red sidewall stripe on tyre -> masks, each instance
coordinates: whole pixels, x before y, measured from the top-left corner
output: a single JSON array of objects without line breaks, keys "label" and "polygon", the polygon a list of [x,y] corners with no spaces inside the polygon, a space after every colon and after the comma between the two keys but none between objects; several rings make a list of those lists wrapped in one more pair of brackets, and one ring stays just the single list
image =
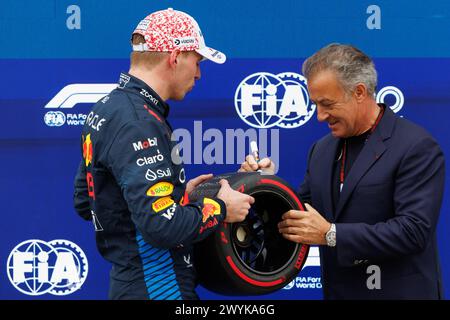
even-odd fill
[{"label": "red sidewall stripe on tyre", "polygon": [[275,185],[279,187],[288,193],[295,201],[298,205],[300,210],[305,210],[303,206],[300,202],[297,197],[288,187],[277,181],[270,179],[262,179],[261,178],[260,183],[264,183],[271,184]]},{"label": "red sidewall stripe on tyre", "polygon": [[305,244],[302,244],[301,246],[300,252],[296,260],[296,262],[295,267],[298,269],[296,270],[301,270],[301,268],[305,259],[306,254],[309,248],[309,246]]},{"label": "red sidewall stripe on tyre", "polygon": [[234,263],[231,257],[227,255],[226,259],[229,264],[233,270],[240,278],[253,285],[263,287],[270,287],[278,285],[284,282],[285,278],[283,277],[279,279],[273,281],[267,282],[258,281],[250,278],[241,272],[237,266]]}]

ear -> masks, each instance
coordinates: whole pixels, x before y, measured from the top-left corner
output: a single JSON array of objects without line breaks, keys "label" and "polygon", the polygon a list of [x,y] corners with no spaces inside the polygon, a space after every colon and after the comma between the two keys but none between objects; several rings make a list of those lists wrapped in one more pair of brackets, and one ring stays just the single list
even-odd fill
[{"label": "ear", "polygon": [[170,53],[169,62],[170,67],[176,67],[181,51],[179,49],[175,49]]},{"label": "ear", "polygon": [[363,101],[367,98],[367,89],[366,85],[362,83],[358,83],[355,88],[354,92],[354,96],[358,103],[360,103]]}]

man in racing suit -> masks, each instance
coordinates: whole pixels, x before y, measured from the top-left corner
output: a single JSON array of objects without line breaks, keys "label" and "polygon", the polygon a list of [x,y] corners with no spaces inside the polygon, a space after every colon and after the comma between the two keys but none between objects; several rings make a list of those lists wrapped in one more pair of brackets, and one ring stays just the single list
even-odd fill
[{"label": "man in racing suit", "polygon": [[162,300],[197,299],[195,291],[196,281],[192,248],[194,243],[207,237],[222,221],[235,222],[244,220],[254,198],[231,189],[226,180],[221,181],[221,188],[216,199],[205,198],[198,202],[189,203],[187,195],[196,186],[213,175],[202,175],[185,184],[185,172],[171,138],[172,129],[167,121],[169,106],[165,101],[169,99],[181,100],[200,77],[199,62],[205,58],[221,64],[225,61],[225,54],[205,46],[202,34],[193,18],[182,12],[169,9],[153,13],[140,22],[132,37],[133,50],[130,71],[121,74],[118,87],[98,102],[89,114],[83,127],[81,143],[83,156],[75,180],[74,205],[80,216],[93,222],[95,228],[97,247],[102,256],[111,263],[109,299],[147,299]]}]

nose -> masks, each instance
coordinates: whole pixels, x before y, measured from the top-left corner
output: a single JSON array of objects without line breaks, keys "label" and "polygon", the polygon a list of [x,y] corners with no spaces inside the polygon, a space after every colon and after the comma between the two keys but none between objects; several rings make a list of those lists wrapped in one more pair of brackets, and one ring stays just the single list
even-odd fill
[{"label": "nose", "polygon": [[201,74],[200,67],[198,64],[197,69],[195,75],[195,80],[199,80],[201,78]]},{"label": "nose", "polygon": [[327,112],[323,110],[323,108],[318,105],[317,106],[317,119],[319,122],[323,122],[326,121],[329,116]]}]

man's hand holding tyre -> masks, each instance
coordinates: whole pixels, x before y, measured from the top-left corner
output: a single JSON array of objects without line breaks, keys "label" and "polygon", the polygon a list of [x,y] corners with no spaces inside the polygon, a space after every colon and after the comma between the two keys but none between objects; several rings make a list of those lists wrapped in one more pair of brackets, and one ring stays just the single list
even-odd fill
[{"label": "man's hand holding tyre", "polygon": [[216,197],[224,201],[227,209],[226,219],[224,221],[228,223],[232,223],[239,222],[245,220],[251,206],[255,201],[253,197],[232,189],[229,184],[227,180],[223,179],[219,181],[221,187]]}]

